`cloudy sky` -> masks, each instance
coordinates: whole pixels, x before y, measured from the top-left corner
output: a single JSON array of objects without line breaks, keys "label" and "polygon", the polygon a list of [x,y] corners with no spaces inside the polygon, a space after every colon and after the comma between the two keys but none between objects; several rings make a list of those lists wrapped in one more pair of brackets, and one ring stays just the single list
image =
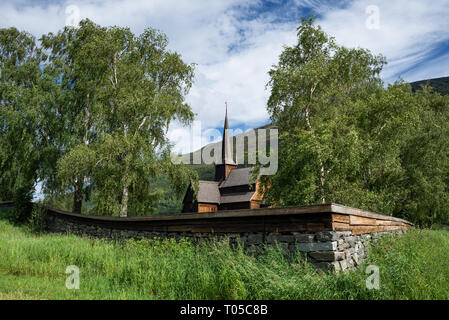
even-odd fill
[{"label": "cloudy sky", "polygon": [[[267,1],[247,0],[97,0],[66,1],[46,0],[29,1],[20,0],[0,0],[0,27],[14,26],[30,32],[38,37],[44,33],[55,31],[82,18],[88,18],[101,25],[129,26],[136,34],[148,27],[158,28],[168,35],[171,49],[179,52],[185,61],[197,63],[195,84],[187,98],[201,123],[203,129],[222,127],[225,101],[229,104],[230,127],[244,130],[262,125],[269,122],[265,106],[270,92],[265,87],[268,80],[267,72],[277,61],[283,45],[292,45],[296,39],[295,29],[300,23],[301,17],[314,13],[324,30],[335,37],[338,43],[347,46],[368,48],[374,53],[382,53],[387,57],[388,65],[381,76],[387,83],[392,82],[400,77],[407,81],[449,76],[449,0],[418,1],[408,0],[346,0],[342,1],[314,0]],[[174,124],[170,131],[171,140],[179,147],[185,145],[189,130]]]}]

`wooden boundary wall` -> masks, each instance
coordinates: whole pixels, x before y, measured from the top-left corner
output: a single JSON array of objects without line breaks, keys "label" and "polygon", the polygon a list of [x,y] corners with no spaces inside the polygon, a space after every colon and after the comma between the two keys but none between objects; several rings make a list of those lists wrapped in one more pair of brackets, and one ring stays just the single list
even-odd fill
[{"label": "wooden boundary wall", "polygon": [[[186,238],[196,241],[220,239],[222,236],[229,239],[230,244],[240,243],[250,252],[259,252],[267,245],[278,244],[287,254],[299,251],[307,253],[309,261],[319,269],[337,271],[344,271],[360,265],[366,257],[370,242],[384,233],[401,233],[414,226],[410,222],[393,217],[378,214],[336,204],[325,204],[297,207],[271,208],[263,208],[248,210],[218,211],[214,213],[194,213],[165,216],[126,217],[128,218],[79,215],[48,208],[45,218],[47,231],[59,233],[72,233],[95,237],[116,239],[123,238],[170,238],[179,239]],[[12,202],[0,203],[0,207],[12,207]]]},{"label": "wooden boundary wall", "polygon": [[264,208],[249,210],[218,211],[213,213],[174,214],[167,216],[128,217],[126,218],[83,215],[65,212],[54,209],[48,209],[48,218],[51,220],[56,217],[64,219],[71,222],[97,226],[105,228],[128,230],[157,232],[194,233],[278,233],[303,232],[338,231],[349,231],[355,235],[411,228],[413,224],[405,220],[331,203],[327,204],[295,207],[273,208]]},{"label": "wooden boundary wall", "polygon": [[14,206],[12,201],[3,201],[5,202],[0,202],[0,208],[13,208]]}]

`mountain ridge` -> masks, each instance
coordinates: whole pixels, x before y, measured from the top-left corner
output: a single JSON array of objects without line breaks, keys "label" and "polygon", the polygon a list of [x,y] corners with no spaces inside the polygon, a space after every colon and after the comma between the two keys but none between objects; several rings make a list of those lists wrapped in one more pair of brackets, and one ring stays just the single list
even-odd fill
[{"label": "mountain ridge", "polygon": [[448,95],[449,93],[449,76],[444,77],[435,78],[420,80],[413,82],[409,82],[412,87],[413,92],[420,90],[422,85],[429,85],[437,92],[443,95]]}]

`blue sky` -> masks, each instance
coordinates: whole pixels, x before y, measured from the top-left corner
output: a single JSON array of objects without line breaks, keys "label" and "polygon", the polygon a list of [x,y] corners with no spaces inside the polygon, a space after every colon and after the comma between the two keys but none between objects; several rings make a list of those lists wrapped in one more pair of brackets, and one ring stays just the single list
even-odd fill
[{"label": "blue sky", "polygon": [[[32,1],[18,0],[14,1],[2,0],[0,4],[0,27],[14,26],[38,36],[44,33],[57,31],[67,23],[77,19],[88,18],[102,25],[112,25],[129,26],[136,33],[140,33],[147,27],[154,27],[166,33],[170,42],[170,48],[179,52],[186,62],[197,62],[195,84],[187,98],[204,129],[222,127],[225,101],[228,101],[230,122],[230,127],[244,129],[256,127],[269,122],[266,106],[269,92],[265,87],[270,66],[276,63],[283,45],[293,45],[296,39],[296,29],[302,17],[314,13],[318,18],[317,22],[343,46],[368,48],[375,54],[382,53],[387,57],[388,63],[381,76],[389,84],[400,77],[407,81],[449,76],[449,0],[420,1],[400,0],[348,0],[340,1],[318,0],[261,1],[255,0],[126,0],[91,0],[69,1],[42,0]],[[170,129],[170,138],[181,149],[190,130],[175,124]],[[370,28],[366,23],[372,16],[370,5],[378,9],[378,28]]]}]

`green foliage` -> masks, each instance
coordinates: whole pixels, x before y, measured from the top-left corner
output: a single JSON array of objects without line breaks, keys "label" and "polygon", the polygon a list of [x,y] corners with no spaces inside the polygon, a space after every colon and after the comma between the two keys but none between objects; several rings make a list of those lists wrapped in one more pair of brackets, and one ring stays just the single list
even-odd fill
[{"label": "green foliage", "polygon": [[77,113],[82,116],[79,127],[84,135],[82,141],[74,142],[73,147],[58,163],[58,174],[67,186],[81,184],[88,179],[88,183],[94,191],[93,195],[97,204],[96,211],[105,215],[120,214],[124,216],[150,213],[152,206],[160,197],[160,192],[151,185],[151,181],[164,171],[170,177],[175,191],[180,193],[180,186],[195,178],[191,172],[183,167],[171,165],[169,160],[170,146],[166,137],[166,131],[171,121],[176,119],[184,124],[188,124],[194,118],[190,108],[183,100],[191,86],[193,77],[193,65],[187,65],[181,60],[180,55],[167,50],[168,41],[162,33],[152,29],[146,29],[140,36],[136,36],[127,28],[112,27],[108,28],[101,27],[88,20],[83,20],[78,29],[66,28],[58,34],[45,36],[43,42],[46,47],[52,49],[53,64],[57,65],[60,60],[69,71],[62,73],[63,79],[62,84],[74,93],[74,104],[82,98],[81,110]]},{"label": "green foliage", "polygon": [[[35,234],[0,220],[0,297],[55,299],[296,299],[449,299],[449,232],[445,230],[412,230],[401,236],[385,236],[371,248],[367,261],[356,270],[345,273],[329,274],[317,272],[300,254],[290,259],[283,257],[281,248],[271,248],[257,257],[246,255],[242,248],[231,249],[225,241],[195,245],[186,241],[176,242],[169,240],[149,240],[118,242],[77,237],[72,235]],[[365,285],[366,278],[365,269],[370,264],[378,265],[380,273],[380,290],[368,290]],[[80,269],[80,290],[69,290],[65,289],[66,269],[70,265],[77,265]]]},{"label": "green foliage", "polygon": [[[13,28],[8,29],[0,29],[0,189],[1,197],[5,200],[15,199],[20,201],[15,210],[17,219],[22,219],[27,213],[27,203],[30,194],[33,190],[33,186],[39,159],[39,152],[35,142],[36,136],[35,128],[38,121],[38,100],[34,96],[38,91],[37,87],[39,80],[40,72],[38,67],[40,59],[39,54],[35,47],[34,38],[30,35]],[[22,201],[21,196],[28,198]]]},{"label": "green foliage", "polygon": [[[157,201],[154,205],[154,213],[156,214],[165,215],[177,213],[181,213],[182,209],[184,196],[188,186],[188,182],[183,185],[180,185],[180,193],[176,193],[172,192],[173,188],[169,176],[165,174],[157,178],[152,180],[151,182],[154,187],[158,192],[159,197]],[[213,165],[185,165],[194,172],[194,175],[197,175],[199,180],[213,180],[214,178],[215,170]]]},{"label": "green foliage", "polygon": [[169,51],[167,37],[157,30],[147,29],[138,37],[127,28],[99,26],[88,20],[83,20],[78,28],[67,27],[55,34],[51,33],[42,36],[38,44],[31,35],[13,28],[0,30],[0,191],[6,200],[33,192],[36,183],[41,182],[47,199],[61,199],[72,193],[73,211],[81,213],[83,202],[96,203],[95,212],[103,214],[139,215],[151,213],[162,193],[151,183],[163,174],[170,179],[172,192],[180,194],[184,185],[197,179],[194,173],[183,165],[174,166],[170,161],[170,144],[166,136],[168,126],[175,120],[185,125],[192,121],[193,113],[184,98],[193,83],[194,65],[184,63],[178,53]]},{"label": "green foliage", "polygon": [[32,211],[33,205],[31,201],[32,199],[32,195],[29,188],[23,187],[15,190],[13,199],[14,205],[13,212],[14,222],[20,223],[24,223],[30,218]]},{"label": "green foliage", "polygon": [[[42,181],[46,185],[53,184],[56,161],[58,152],[54,143],[58,138],[61,132],[58,119],[52,111],[58,103],[59,91],[53,77],[42,64],[47,57],[37,45],[34,37],[25,32],[21,32],[14,28],[0,29],[0,191],[3,199],[10,199],[14,198],[25,203],[29,200],[29,195],[33,192],[37,181]],[[22,207],[18,204],[17,211]],[[27,197],[21,201],[22,196]]]},{"label": "green foliage", "polygon": [[45,229],[45,223],[46,213],[48,208],[47,204],[43,201],[36,203],[33,206],[30,217],[27,222],[27,226],[31,232],[36,233],[42,233]]},{"label": "green foliage", "polygon": [[446,138],[449,128],[449,98],[435,93],[429,88],[413,93],[410,86],[399,81],[385,88],[378,75],[386,61],[382,56],[373,56],[369,51],[362,49],[349,49],[338,45],[318,27],[314,26],[312,19],[304,19],[298,30],[298,44],[284,49],[278,64],[270,70],[271,95],[268,102],[268,110],[273,121],[280,129],[279,169],[276,175],[263,178],[264,188],[268,190],[267,201],[272,204],[282,206],[334,202],[370,210],[389,215],[401,216],[421,225],[447,221],[449,217],[448,187],[449,157],[449,146]]},{"label": "green foliage", "polygon": [[[38,42],[29,34],[13,28],[0,29],[0,196],[2,200],[16,199],[16,218],[22,221],[27,220],[30,213],[29,201],[37,183],[41,183],[47,200],[64,210],[107,215],[135,215],[176,212],[180,210],[183,193],[190,183],[195,186],[198,176],[209,181],[213,176],[213,166],[196,166],[174,165],[170,160],[170,145],[166,133],[170,123],[177,120],[182,124],[189,124],[194,116],[184,98],[193,83],[194,65],[184,63],[179,53],[169,51],[167,37],[157,30],[149,29],[136,36],[127,28],[99,26],[89,20],[83,20],[78,28],[67,27],[55,34],[43,35]],[[284,48],[278,63],[270,71],[268,110],[274,123],[280,130],[279,170],[276,175],[264,177],[262,187],[267,190],[267,202],[278,206],[335,202],[405,218],[423,226],[449,219],[449,141],[449,96],[441,96],[426,86],[415,92],[400,80],[386,88],[379,77],[386,58],[372,55],[368,50],[341,47],[309,19],[304,19],[298,29],[298,41],[296,45]],[[246,146],[245,153],[250,151],[255,146]]]}]

